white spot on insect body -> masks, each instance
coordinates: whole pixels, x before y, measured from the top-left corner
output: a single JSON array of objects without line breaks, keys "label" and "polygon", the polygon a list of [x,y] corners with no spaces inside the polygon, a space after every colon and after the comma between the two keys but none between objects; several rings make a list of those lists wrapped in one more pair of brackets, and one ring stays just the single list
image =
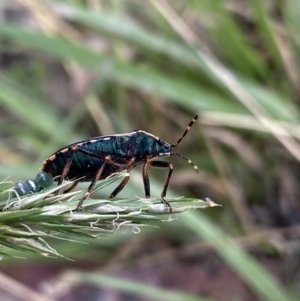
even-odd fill
[{"label": "white spot on insect body", "polygon": [[158,157],[159,156],[170,156],[170,152],[166,153],[159,153]]},{"label": "white spot on insect body", "polygon": [[106,140],[111,140],[111,138],[109,137],[107,137],[102,140],[108,141]]}]

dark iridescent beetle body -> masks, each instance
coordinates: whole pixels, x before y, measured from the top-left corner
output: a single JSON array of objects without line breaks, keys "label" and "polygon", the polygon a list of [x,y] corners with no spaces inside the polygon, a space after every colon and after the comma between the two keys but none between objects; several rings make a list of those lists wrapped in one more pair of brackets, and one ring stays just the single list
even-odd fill
[{"label": "dark iridescent beetle body", "polygon": [[151,134],[141,130],[137,130],[129,133],[101,136],[77,142],[60,149],[43,162],[42,170],[53,177],[60,184],[67,178],[75,181],[69,191],[75,187],[78,182],[92,181],[86,193],[79,203],[77,208],[79,209],[86,198],[88,198],[98,180],[106,178],[114,173],[127,170],[128,174],[112,193],[109,197],[114,197],[122,190],[129,180],[131,169],[138,165],[143,164],[142,172],[146,197],[150,197],[150,187],[148,174],[146,169],[148,164],[155,167],[169,168],[169,173],[161,195],[163,203],[168,207],[171,213],[172,209],[166,198],[166,194],[170,178],[173,171],[173,165],[165,161],[153,161],[159,157],[175,155],[183,158],[193,165],[198,173],[197,167],[187,158],[173,151],[173,148],[177,146],[199,116],[195,116],[180,139],[176,143],[170,144]]},{"label": "dark iridescent beetle body", "polygon": [[132,169],[137,165],[142,164],[146,156],[157,157],[162,150],[170,153],[170,147],[164,147],[164,145],[160,145],[156,137],[152,136],[145,132],[141,131],[134,131],[134,132],[115,135],[101,136],[78,142],[72,144],[59,150],[44,162],[42,170],[48,173],[54,177],[62,174],[64,168],[68,161],[72,156],[72,162],[67,175],[69,179],[82,178],[78,181],[89,181],[93,180],[98,170],[105,162],[105,156],[110,155],[110,162],[103,170],[99,179],[103,179],[115,172],[121,171],[125,169],[130,165]]}]

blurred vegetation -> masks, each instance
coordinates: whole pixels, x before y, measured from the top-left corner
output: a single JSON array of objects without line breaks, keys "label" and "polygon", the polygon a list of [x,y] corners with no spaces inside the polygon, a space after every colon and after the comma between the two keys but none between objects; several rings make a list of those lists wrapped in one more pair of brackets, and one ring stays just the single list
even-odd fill
[{"label": "blurred vegetation", "polygon": [[[181,258],[206,258],[207,254],[214,252],[241,277],[257,300],[297,300],[292,296],[299,293],[299,232],[300,208],[298,184],[300,176],[300,152],[299,139],[300,103],[299,74],[300,56],[299,23],[300,5],[298,0],[275,1],[243,0],[215,1],[203,0],[175,1],[97,0],[41,1],[33,0],[13,1],[3,0],[0,5],[0,180],[17,181],[35,177],[44,160],[56,150],[75,141],[95,136],[143,129],[171,143],[178,139],[193,116],[198,113],[200,118],[176,151],[188,156],[201,170],[198,176],[183,159],[171,158],[175,167],[168,196],[173,197],[181,195],[203,199],[207,197],[224,207],[209,210],[184,213],[171,223],[157,223],[158,228],[144,230],[135,236],[130,231],[102,239],[81,241],[89,242],[89,246],[64,242],[51,244],[62,254],[79,262],[88,262],[97,267],[116,259],[122,271],[136,267],[137,259],[135,255],[127,262],[122,250],[127,254],[130,243],[140,250],[155,237],[165,242],[163,249],[170,257],[156,249],[149,261],[152,265],[170,261],[176,264]],[[143,196],[141,173],[137,167],[121,197]],[[166,174],[151,168],[150,175],[152,197],[159,197]],[[126,290],[118,280],[97,276],[92,273],[85,282]],[[165,300],[203,300],[191,291],[188,295],[166,294]],[[133,288],[130,292],[155,298],[144,286]],[[215,292],[208,296],[213,300],[222,300],[222,293]],[[279,271],[268,267],[264,262],[270,258]],[[4,258],[3,265],[13,265],[17,259]],[[32,264],[43,259],[25,254]],[[111,189],[91,195],[107,197]],[[245,300],[242,296],[232,295],[233,300]],[[72,275],[80,282],[78,272]],[[114,270],[106,265],[107,273]]]}]

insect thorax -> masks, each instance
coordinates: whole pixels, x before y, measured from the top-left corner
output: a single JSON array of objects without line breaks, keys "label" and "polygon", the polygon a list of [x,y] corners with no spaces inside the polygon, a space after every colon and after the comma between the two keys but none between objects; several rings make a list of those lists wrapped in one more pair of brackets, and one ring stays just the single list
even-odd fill
[{"label": "insect thorax", "polygon": [[140,156],[144,158],[147,156],[152,158],[160,156],[168,156],[172,150],[169,144],[165,142],[157,137],[149,133],[143,131],[139,131],[139,150],[137,154],[136,155],[137,159]]},{"label": "insect thorax", "polygon": [[171,152],[170,145],[164,142],[157,137],[151,134],[141,130],[140,130],[118,136],[111,136],[113,146],[110,153],[115,161],[121,160],[127,160],[134,156],[136,162],[142,163],[146,158],[153,158],[159,156],[161,152],[165,154]]}]

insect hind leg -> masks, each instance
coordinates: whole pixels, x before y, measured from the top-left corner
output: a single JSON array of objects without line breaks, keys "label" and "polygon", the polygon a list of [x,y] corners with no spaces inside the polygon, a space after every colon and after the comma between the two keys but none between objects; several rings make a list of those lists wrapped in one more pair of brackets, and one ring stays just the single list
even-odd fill
[{"label": "insect hind leg", "polygon": [[[77,146],[72,146],[66,150],[71,152],[71,154],[69,158],[68,158],[66,163],[62,171],[62,173],[58,181],[57,187],[58,186],[63,183],[69,171],[73,158],[75,151],[77,151]],[[54,196],[52,195],[57,195],[59,193],[59,189],[50,195]],[[77,185],[78,181],[75,186],[72,189]],[[67,192],[71,190],[71,189],[69,190],[67,190]],[[63,192],[66,193],[66,191]]]},{"label": "insect hind leg", "polygon": [[90,184],[87,191],[83,197],[79,202],[76,208],[77,211],[82,209],[82,205],[85,200],[89,197],[96,183],[99,179],[100,178],[103,171],[108,161],[110,161],[110,157],[108,155],[105,159],[105,160],[101,166],[98,170],[94,178]]}]

